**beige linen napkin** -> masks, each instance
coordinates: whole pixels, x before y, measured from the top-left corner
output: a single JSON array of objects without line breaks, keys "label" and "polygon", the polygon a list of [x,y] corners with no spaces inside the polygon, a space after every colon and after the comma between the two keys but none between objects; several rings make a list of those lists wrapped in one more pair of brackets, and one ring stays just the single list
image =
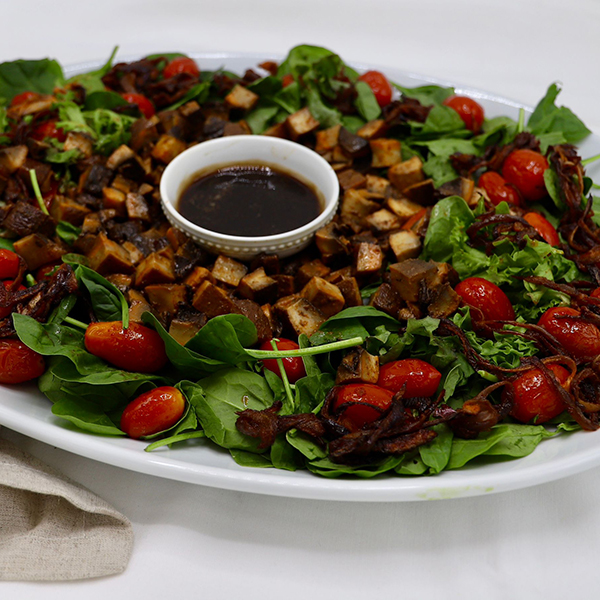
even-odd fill
[{"label": "beige linen napkin", "polygon": [[126,568],[132,551],[133,531],[129,521],[106,502],[78,484],[19,449],[8,441],[0,439],[0,581],[50,581],[84,579],[120,573]]}]

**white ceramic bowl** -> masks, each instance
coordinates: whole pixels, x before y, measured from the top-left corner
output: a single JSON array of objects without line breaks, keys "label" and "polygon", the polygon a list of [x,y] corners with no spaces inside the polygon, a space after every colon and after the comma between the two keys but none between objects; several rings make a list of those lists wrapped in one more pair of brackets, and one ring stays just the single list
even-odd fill
[{"label": "white ceramic bowl", "polygon": [[[328,223],[335,214],[339,199],[339,185],[337,177],[330,165],[319,155],[306,147],[291,141],[267,136],[241,135],[221,138],[203,142],[184,151],[167,166],[162,176],[160,187],[162,206],[166,216],[170,223],[184,232],[209,251],[244,260],[248,260],[261,253],[276,254],[282,257],[290,256],[308,245],[316,231]],[[278,167],[307,183],[311,183],[320,193],[324,206],[319,216],[305,225],[290,231],[274,235],[253,237],[226,235],[203,228],[189,221],[178,212],[177,205],[180,195],[196,174],[215,168],[249,162]]]}]

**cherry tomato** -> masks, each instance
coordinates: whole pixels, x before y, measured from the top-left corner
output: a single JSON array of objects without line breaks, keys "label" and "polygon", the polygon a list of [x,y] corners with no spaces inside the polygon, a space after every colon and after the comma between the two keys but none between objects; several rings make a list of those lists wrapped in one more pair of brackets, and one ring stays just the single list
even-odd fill
[{"label": "cherry tomato", "polygon": [[130,104],[135,104],[139,109],[145,118],[150,118],[155,114],[155,110],[150,100],[144,96],[140,94],[126,93],[121,96]]},{"label": "cherry tomato", "polygon": [[[535,419],[535,424],[541,424],[555,417],[565,410],[564,402],[546,374],[541,369],[535,368],[523,373],[513,381],[514,399],[514,404],[511,415],[520,422],[526,423]],[[549,364],[548,368],[555,376],[562,386],[567,380],[570,372],[558,364]],[[502,396],[506,397],[509,391],[505,389]]]},{"label": "cherry tomato", "polygon": [[373,92],[380,107],[384,107],[390,103],[392,98],[392,89],[386,77],[380,71],[367,71],[359,77],[359,81],[367,83]]},{"label": "cherry tomato", "polygon": [[19,340],[7,339],[2,339],[0,342],[0,383],[7,384],[13,384],[20,383],[34,379],[42,375],[45,369],[45,363],[43,357],[29,348]]},{"label": "cherry tomato", "polygon": [[523,218],[531,225],[546,242],[552,246],[557,246],[560,244],[560,240],[557,231],[549,221],[542,215],[536,212],[530,212],[525,214]]},{"label": "cherry tomato", "polygon": [[[12,312],[13,308],[12,306],[8,306],[4,307],[0,307],[0,319],[4,319],[6,317]],[[2,282],[5,288],[7,288],[12,285],[13,281],[7,280]],[[22,285],[17,286],[17,291],[21,291],[27,289]]]},{"label": "cherry tomato", "polygon": [[163,73],[164,79],[170,78],[181,73],[186,73],[195,76],[199,76],[200,71],[196,63],[193,59],[186,57],[177,57],[168,63],[164,69]]},{"label": "cherry tomato", "polygon": [[9,279],[14,279],[17,275],[19,271],[20,259],[16,253],[6,249],[0,249],[0,280]]},{"label": "cherry tomato", "polygon": [[27,102],[39,97],[38,93],[30,91],[26,91],[21,93],[14,96],[11,102],[11,106],[16,106],[25,102]]},{"label": "cherry tomato", "polygon": [[290,85],[295,82],[293,75],[289,74],[287,74],[283,76],[282,81],[282,87],[284,88]]},{"label": "cherry tomato", "polygon": [[581,320],[566,317],[575,317],[580,316],[580,312],[570,307],[557,307],[546,310],[537,323],[556,338],[573,357],[586,362],[591,361],[600,354],[600,329],[591,323]]},{"label": "cherry tomato", "polygon": [[125,370],[144,373],[152,373],[162,368],[168,361],[164,343],[158,334],[154,330],[137,323],[130,323],[128,329],[123,329],[122,321],[100,322],[89,324],[84,337],[85,346],[90,353],[103,359],[115,366]]},{"label": "cherry tomato", "polygon": [[62,128],[56,128],[56,120],[49,120],[35,127],[31,135],[32,138],[38,141],[42,141],[48,137],[55,138],[60,142],[64,142],[67,136]]},{"label": "cherry tomato", "polygon": [[451,96],[443,101],[444,105],[449,107],[456,111],[459,116],[465,124],[466,128],[477,134],[481,128],[484,120],[484,109],[480,104],[471,98],[464,96]]},{"label": "cherry tomato", "polygon": [[467,305],[472,308],[471,313],[475,320],[515,320],[515,315],[514,310],[510,301],[506,295],[498,286],[487,280],[479,277],[470,277],[459,283],[455,288],[456,293],[460,296]]},{"label": "cherry tomato", "polygon": [[402,225],[401,230],[410,230],[427,214],[427,209],[422,209],[416,213],[412,216]]},{"label": "cherry tomato", "polygon": [[409,358],[388,363],[381,367],[377,385],[395,393],[400,392],[405,385],[404,398],[427,397],[432,396],[436,391],[441,380],[441,374],[438,370],[428,363],[422,360]]},{"label": "cherry tomato", "polygon": [[496,206],[503,201],[505,201],[516,206],[521,206],[521,201],[518,193],[515,188],[507,184],[504,178],[499,174],[493,171],[487,171],[480,176],[478,184],[486,193],[491,202]]},{"label": "cherry tomato", "polygon": [[130,437],[136,439],[163,431],[171,427],[180,420],[184,413],[186,404],[184,396],[178,389],[168,386],[156,388],[144,393],[127,405],[122,415],[120,423],[121,429]]},{"label": "cherry tomato", "polygon": [[534,201],[539,200],[544,197],[547,193],[544,180],[544,172],[549,167],[548,162],[542,154],[528,149],[519,149],[510,153],[504,162],[502,169],[502,174],[505,180],[510,184],[514,185],[519,191],[524,199],[528,201]]},{"label": "cherry tomato", "polygon": [[38,282],[44,279],[50,279],[53,273],[60,263],[49,263],[38,268],[35,273],[35,278]]},{"label": "cherry tomato", "polygon": [[343,409],[342,422],[351,429],[358,429],[378,419],[384,411],[390,407],[394,393],[376,385],[363,383],[357,383],[341,386],[334,403],[333,409],[337,410],[345,404],[353,403]]},{"label": "cherry tomato", "polygon": [[[306,373],[303,361],[301,357],[288,357],[282,359],[286,374],[290,383],[294,383],[301,378],[306,376]],[[278,350],[292,350],[299,349],[299,345],[291,340],[285,339],[280,339],[276,343]],[[276,359],[266,359],[262,361],[265,368],[280,376],[280,370]],[[265,341],[260,347],[261,350],[273,351],[271,341]]]},{"label": "cherry tomato", "polygon": [[596,288],[595,291],[594,289],[590,295],[595,298],[600,298],[600,288]]}]

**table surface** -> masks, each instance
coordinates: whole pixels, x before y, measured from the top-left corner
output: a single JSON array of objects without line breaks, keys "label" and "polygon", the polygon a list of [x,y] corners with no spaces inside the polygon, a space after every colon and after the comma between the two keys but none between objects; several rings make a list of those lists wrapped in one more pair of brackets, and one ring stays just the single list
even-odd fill
[{"label": "table surface", "polygon": [[[599,520],[600,469],[529,489],[483,497],[438,502],[365,504],[295,500],[218,490],[154,478],[85,459],[4,429],[0,434],[103,497],[132,520],[135,532],[135,548],[129,567],[123,575],[84,582],[49,584],[2,583],[2,597],[55,599],[156,598],[175,592],[216,599],[237,596],[247,599],[360,598],[373,593],[411,598],[522,598],[595,597],[590,574],[597,572]],[[2,2],[4,28],[0,41],[0,60],[51,56],[66,64],[107,57],[113,45],[120,44],[122,55],[181,50],[205,52],[218,50],[282,55],[299,42],[326,46],[336,51],[346,60],[393,67],[495,92],[534,105],[553,80],[565,85],[560,101],[571,108],[594,131],[600,134],[600,83],[594,61],[600,49],[600,2],[593,0],[456,0],[370,0],[253,0],[223,0],[211,3],[195,0],[108,0],[92,4],[75,0]]]}]

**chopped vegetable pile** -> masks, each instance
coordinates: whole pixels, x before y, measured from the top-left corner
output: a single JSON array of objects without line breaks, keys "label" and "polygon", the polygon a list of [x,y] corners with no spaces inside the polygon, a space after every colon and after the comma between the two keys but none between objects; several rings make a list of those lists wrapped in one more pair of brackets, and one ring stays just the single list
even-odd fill
[{"label": "chopped vegetable pile", "polygon": [[[52,413],[91,434],[145,439],[148,452],[193,440],[225,447],[242,466],[305,469],[324,477],[434,474],[470,463],[528,456],[543,439],[580,429],[597,430],[600,424],[600,226],[585,165],[574,145],[591,133],[569,109],[556,105],[559,88],[552,84],[529,119],[487,118],[479,102],[437,85],[403,88],[376,71],[359,74],[324,47],[297,46],[280,65],[268,60],[242,75],[222,70],[210,72],[183,54],[162,54],[113,65],[115,51],[103,68],[67,79],[56,60],[18,61],[0,64],[0,275],[0,382],[11,385],[34,379],[52,403]],[[340,182],[340,207],[333,221],[318,231],[310,248],[288,259],[263,254],[248,263],[209,253],[167,222],[160,207],[159,182],[166,165],[189,146],[220,136],[258,134],[287,138],[312,148],[331,164]]]}]

